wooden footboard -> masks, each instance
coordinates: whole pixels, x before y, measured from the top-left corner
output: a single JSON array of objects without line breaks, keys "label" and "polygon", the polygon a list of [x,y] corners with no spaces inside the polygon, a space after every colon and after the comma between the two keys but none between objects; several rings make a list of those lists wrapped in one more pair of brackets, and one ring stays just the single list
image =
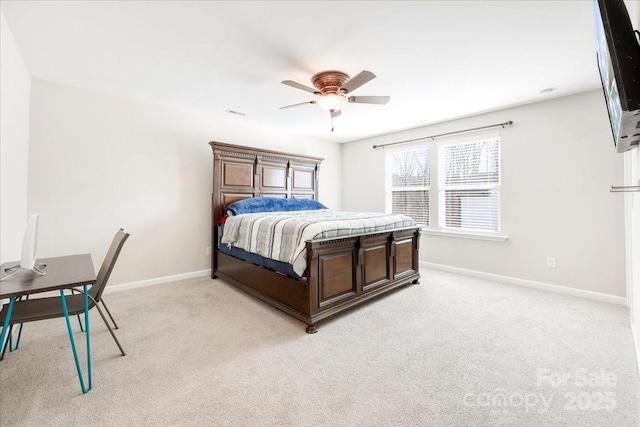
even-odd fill
[{"label": "wooden footboard", "polygon": [[216,275],[268,303],[305,322],[309,333],[316,333],[316,322],[334,314],[408,283],[418,283],[419,276],[418,255],[420,233],[418,228],[407,228],[390,231],[359,235],[335,239],[324,239],[307,242],[307,267],[305,280],[298,280],[218,252]]},{"label": "wooden footboard", "polygon": [[407,283],[418,283],[419,276],[419,228],[409,228],[377,233],[372,233],[337,239],[326,239],[307,242],[307,281],[310,297],[310,312],[306,320],[309,326],[308,332],[312,332],[315,322]]}]

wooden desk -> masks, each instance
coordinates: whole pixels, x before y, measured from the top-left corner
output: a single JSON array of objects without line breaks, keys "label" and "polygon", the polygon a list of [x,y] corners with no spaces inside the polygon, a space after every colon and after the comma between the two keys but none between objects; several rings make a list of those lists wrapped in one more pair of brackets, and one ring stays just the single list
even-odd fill
[{"label": "wooden desk", "polygon": [[[90,346],[89,301],[86,287],[96,283],[96,277],[91,256],[90,254],[76,255],[39,259],[37,261],[46,265],[43,270],[47,273],[42,276],[27,270],[21,271],[7,279],[0,280],[0,299],[10,298],[3,325],[0,343],[3,349],[10,327],[11,315],[16,298],[49,291],[59,291],[63,310],[65,314],[68,332],[81,387],[83,394],[92,389]],[[64,290],[82,286],[84,294],[87,355],[87,366],[88,386],[85,387],[81,368],[79,363],[67,308]],[[0,265],[0,279],[5,275],[5,269],[20,264],[18,262],[11,262]]]}]

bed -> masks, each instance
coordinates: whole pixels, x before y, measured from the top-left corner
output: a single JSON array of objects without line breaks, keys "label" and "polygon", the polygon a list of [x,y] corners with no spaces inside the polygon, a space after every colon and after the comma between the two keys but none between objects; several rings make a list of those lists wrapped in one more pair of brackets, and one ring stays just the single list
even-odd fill
[{"label": "bed", "polygon": [[[319,172],[322,158],[305,156],[215,142],[209,142],[213,152],[212,237],[211,278],[220,278],[307,324],[306,331],[311,334],[317,332],[317,322],[335,314],[409,283],[419,283],[419,227],[402,221],[396,224],[351,230],[347,233],[326,233],[302,242],[302,248],[294,255],[303,257],[303,263],[289,263],[271,259],[241,248],[237,243],[225,243],[231,228],[240,228],[233,221],[245,216],[243,211],[232,220],[233,206],[243,205],[242,200],[252,199],[248,205],[266,200],[272,203],[277,199],[289,199],[282,204],[302,205],[309,204],[310,208],[301,213],[296,208],[295,212],[303,216],[317,210],[321,214],[332,215],[324,207],[317,209]],[[279,210],[268,213],[248,212],[265,218],[286,215]]]}]

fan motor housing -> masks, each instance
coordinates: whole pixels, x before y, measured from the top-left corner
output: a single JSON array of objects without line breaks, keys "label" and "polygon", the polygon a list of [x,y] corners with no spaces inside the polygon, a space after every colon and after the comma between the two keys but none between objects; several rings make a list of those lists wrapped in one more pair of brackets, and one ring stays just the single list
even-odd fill
[{"label": "fan motor housing", "polygon": [[348,74],[338,71],[324,71],[314,75],[311,80],[315,88],[317,88],[323,95],[333,93],[338,94],[340,93],[340,89],[350,78]]}]

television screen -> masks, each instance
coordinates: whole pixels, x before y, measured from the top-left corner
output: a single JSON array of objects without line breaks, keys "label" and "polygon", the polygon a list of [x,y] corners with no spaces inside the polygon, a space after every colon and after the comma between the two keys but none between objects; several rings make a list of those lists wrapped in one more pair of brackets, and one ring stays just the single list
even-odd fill
[{"label": "television screen", "polygon": [[623,0],[594,0],[596,24],[596,38],[598,66],[611,126],[614,143],[618,152],[623,152],[639,146],[640,140],[640,44],[634,32]]}]

